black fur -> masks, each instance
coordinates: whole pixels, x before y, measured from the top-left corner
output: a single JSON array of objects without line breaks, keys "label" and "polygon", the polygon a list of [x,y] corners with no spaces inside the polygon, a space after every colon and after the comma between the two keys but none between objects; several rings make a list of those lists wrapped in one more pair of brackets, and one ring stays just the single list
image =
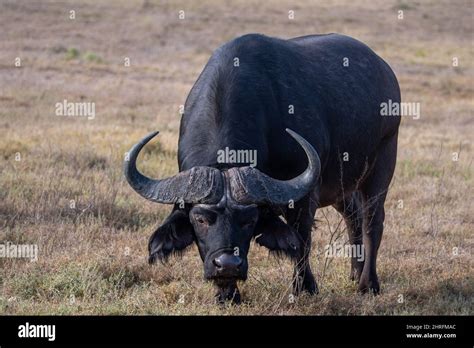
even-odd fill
[{"label": "black fur", "polygon": [[148,262],[151,264],[158,260],[165,263],[171,255],[180,255],[185,249],[194,242],[194,232],[187,213],[181,210],[174,210],[157,230],[153,234],[150,238],[148,246],[149,252],[149,257]]}]

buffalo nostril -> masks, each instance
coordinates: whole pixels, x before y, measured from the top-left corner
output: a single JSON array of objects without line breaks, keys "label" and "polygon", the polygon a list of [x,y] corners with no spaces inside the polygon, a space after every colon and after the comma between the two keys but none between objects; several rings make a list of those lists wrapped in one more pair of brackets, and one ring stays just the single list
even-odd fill
[{"label": "buffalo nostril", "polygon": [[219,271],[238,271],[243,262],[243,260],[239,257],[232,254],[228,254],[226,253],[221,255],[213,260],[213,263]]},{"label": "buffalo nostril", "polygon": [[222,265],[218,258],[217,258],[213,260],[213,263],[216,267],[217,268],[219,269],[222,268]]}]

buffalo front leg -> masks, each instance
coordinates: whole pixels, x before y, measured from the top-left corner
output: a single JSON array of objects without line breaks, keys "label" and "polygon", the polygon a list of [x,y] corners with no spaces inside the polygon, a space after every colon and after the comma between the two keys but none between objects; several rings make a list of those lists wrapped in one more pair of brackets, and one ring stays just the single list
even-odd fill
[{"label": "buffalo front leg", "polygon": [[310,267],[309,259],[311,248],[311,233],[315,214],[317,206],[317,201],[312,196],[307,196],[295,204],[294,209],[288,209],[288,224],[297,230],[297,234],[300,238],[302,247],[301,246],[300,254],[297,258],[295,265],[293,283],[293,292],[296,296],[302,291],[306,291],[311,294],[318,294],[318,287]]}]

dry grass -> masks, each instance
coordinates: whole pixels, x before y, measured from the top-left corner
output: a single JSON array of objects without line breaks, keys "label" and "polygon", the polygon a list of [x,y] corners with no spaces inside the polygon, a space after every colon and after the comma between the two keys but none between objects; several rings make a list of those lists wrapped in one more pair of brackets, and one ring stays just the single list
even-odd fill
[{"label": "dry grass", "polygon": [[[474,222],[472,216],[473,179],[472,175],[473,91],[472,1],[327,1],[255,2],[239,0],[230,4],[216,1],[163,1],[109,2],[82,1],[74,5],[63,2],[1,2],[0,7],[0,242],[39,244],[39,261],[0,259],[0,314],[442,314],[474,314],[472,300],[474,289],[472,255]],[[273,258],[262,247],[251,246],[249,280],[241,286],[244,304],[222,309],[214,304],[213,287],[202,280],[200,259],[194,246],[182,259],[172,259],[169,265],[149,267],[146,262],[148,237],[154,226],[161,222],[171,208],[146,202],[128,188],[121,175],[121,159],[128,147],[151,130],[160,129],[159,141],[148,148],[140,163],[146,173],[158,177],[175,173],[179,107],[212,51],[226,40],[251,31],[284,38],[313,33],[339,32],[360,38],[388,61],[398,75],[404,101],[421,102],[421,120],[403,119],[400,133],[398,165],[386,205],[388,211],[378,265],[383,294],[377,297],[356,295],[356,286],[348,280],[349,259],[324,257],[324,247],[331,239],[348,240],[339,217],[331,208],[319,211],[311,261],[322,292],[317,297],[301,296],[293,304],[289,299],[292,269],[290,262]],[[54,104],[63,100],[96,102],[96,119],[56,117]],[[186,19],[180,22],[177,17],[179,9],[186,10]],[[132,67],[123,67],[124,56],[131,58]],[[296,20],[288,20],[288,10],[295,10]],[[453,56],[459,57],[459,67],[451,67]],[[21,57],[21,68],[13,67],[15,57]],[[404,20],[397,20],[397,9],[404,10]],[[459,161],[452,161],[452,152],[460,152]],[[71,9],[76,11],[75,21],[68,18]],[[21,161],[14,161],[17,153],[21,153]]]}]

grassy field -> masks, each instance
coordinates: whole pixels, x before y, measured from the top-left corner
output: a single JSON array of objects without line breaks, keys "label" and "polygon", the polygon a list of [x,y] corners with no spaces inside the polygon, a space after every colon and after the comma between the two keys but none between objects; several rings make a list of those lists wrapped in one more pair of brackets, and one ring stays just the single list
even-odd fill
[{"label": "grassy field", "polygon": [[[75,1],[1,1],[0,6],[0,243],[38,244],[38,261],[0,258],[0,314],[317,314],[341,315],[372,314],[473,314],[474,279],[472,249],[474,244],[472,143],[473,127],[473,1],[239,1],[230,3],[217,1]],[[269,256],[266,250],[254,244],[249,255],[249,280],[240,286],[244,304],[222,308],[214,304],[214,286],[203,281],[201,261],[194,246],[180,259],[172,259],[168,265],[147,265],[147,240],[153,229],[170,212],[170,207],[146,202],[128,187],[121,172],[122,157],[132,144],[150,131],[161,130],[158,140],[147,146],[139,166],[148,176],[161,177],[177,172],[176,150],[180,117],[179,108],[213,50],[228,40],[251,31],[284,38],[317,33],[338,32],[358,38],[368,44],[392,66],[400,82],[403,101],[421,102],[421,119],[404,118],[400,129],[398,164],[386,204],[387,216],[378,265],[382,296],[359,295],[349,277],[349,259],[325,257],[324,246],[333,241],[348,242],[340,216],[331,208],[319,210],[313,236],[312,266],[320,288],[319,296],[303,295],[291,302],[292,263]],[[55,116],[55,104],[64,100],[95,102],[96,118]],[[179,20],[179,10],[184,10],[185,18]],[[290,10],[294,11],[295,19],[287,18]],[[72,9],[76,19],[70,19]]]}]

